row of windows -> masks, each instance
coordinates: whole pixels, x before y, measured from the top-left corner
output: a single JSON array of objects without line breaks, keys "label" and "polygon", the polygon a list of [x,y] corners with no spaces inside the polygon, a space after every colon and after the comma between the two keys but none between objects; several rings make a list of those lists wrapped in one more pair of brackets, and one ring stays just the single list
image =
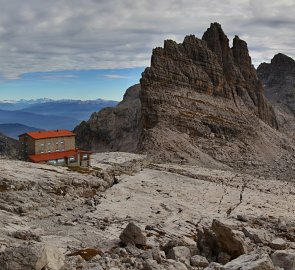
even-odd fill
[{"label": "row of windows", "polygon": [[65,160],[64,158],[55,160],[50,160],[49,159],[48,164],[54,165],[58,164],[62,164],[66,161]]},{"label": "row of windows", "polygon": [[[60,143],[62,146],[64,143],[64,141],[59,141],[61,142],[56,142],[55,144],[58,145]],[[40,146],[43,147],[46,145],[43,143],[41,143]],[[48,142],[47,145],[50,146],[51,144],[51,142]],[[53,144],[54,144],[54,143],[53,143]]]},{"label": "row of windows", "polygon": [[[63,148],[61,149],[56,149],[55,152],[57,152],[61,151],[61,152],[66,150]],[[42,149],[40,153],[45,153],[44,149],[43,151]],[[48,150],[47,153],[51,153],[52,151],[50,150]],[[55,151],[53,151],[53,152],[54,152]]]},{"label": "row of windows", "polygon": [[[58,164],[62,164],[65,163],[65,159],[63,158],[55,160],[50,160],[49,159],[48,164],[54,165]],[[69,162],[72,163],[76,161],[76,158],[74,156],[70,156],[72,157],[69,157]]]}]

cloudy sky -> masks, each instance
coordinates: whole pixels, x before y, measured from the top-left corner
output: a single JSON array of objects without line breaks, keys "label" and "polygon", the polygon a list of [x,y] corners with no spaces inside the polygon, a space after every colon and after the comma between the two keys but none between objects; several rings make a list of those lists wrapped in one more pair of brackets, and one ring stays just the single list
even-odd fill
[{"label": "cloudy sky", "polygon": [[202,37],[203,32],[208,28],[211,22],[219,22],[230,39],[236,34],[247,41],[254,64],[270,60],[274,54],[281,52],[295,58],[295,0],[168,0],[162,1],[148,0],[39,0],[0,0],[1,7],[0,14],[0,99],[36,98],[40,97],[61,98],[76,98],[87,99],[99,97],[120,100],[126,88],[138,81],[144,68],[149,65],[152,48],[162,46],[165,39],[174,39],[180,43],[186,34],[194,34],[198,37]]}]

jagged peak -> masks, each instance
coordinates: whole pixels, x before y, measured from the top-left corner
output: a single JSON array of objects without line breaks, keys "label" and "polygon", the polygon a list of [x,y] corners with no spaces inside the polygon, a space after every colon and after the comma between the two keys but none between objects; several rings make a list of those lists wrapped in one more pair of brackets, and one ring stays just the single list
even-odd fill
[{"label": "jagged peak", "polygon": [[228,38],[223,31],[220,24],[218,23],[211,23],[210,28],[207,29],[203,35],[202,40],[204,40],[207,44],[208,48],[217,55],[220,63],[223,63],[224,57],[228,57],[227,56],[230,50],[229,44],[229,40]]},{"label": "jagged peak", "polygon": [[203,35],[202,39],[208,42],[209,40],[209,42],[214,40],[215,42],[216,40],[223,41],[228,41],[228,39],[222,28],[220,24],[216,22],[212,23],[211,23],[209,28],[207,29]]},{"label": "jagged peak", "polygon": [[[247,44],[244,40],[241,39],[236,35],[233,40],[233,46],[232,48],[235,58],[238,54],[239,58],[240,56],[248,58],[249,57],[249,52]],[[239,53],[236,55],[235,51]]]},{"label": "jagged peak", "polygon": [[193,44],[204,45],[206,44],[206,42],[196,37],[195,35],[191,34],[186,36],[185,37],[183,41],[183,45],[189,44]]},{"label": "jagged peak", "polygon": [[248,52],[248,47],[246,41],[243,40],[238,37],[240,36],[235,35],[234,39],[233,40],[233,47],[240,47],[244,49],[247,49]]},{"label": "jagged peak", "polygon": [[212,28],[214,28],[223,30],[222,29],[221,24],[217,22],[214,22],[210,24],[210,28],[214,29]]},{"label": "jagged peak", "polygon": [[272,57],[271,64],[278,65],[294,65],[295,67],[295,63],[294,59],[282,53],[280,53],[276,54],[273,58]]}]

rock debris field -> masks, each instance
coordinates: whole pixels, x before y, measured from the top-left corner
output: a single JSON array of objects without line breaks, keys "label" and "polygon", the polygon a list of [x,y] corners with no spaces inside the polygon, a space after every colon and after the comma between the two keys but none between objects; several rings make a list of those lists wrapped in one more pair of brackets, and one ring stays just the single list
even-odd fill
[{"label": "rock debris field", "polygon": [[84,269],[93,270],[110,269],[114,270],[123,269],[220,269],[241,270],[295,269],[295,181],[284,181],[239,173],[229,169],[217,170],[194,166],[174,164],[157,164],[148,162],[144,155],[115,152],[94,154],[90,170],[86,169],[47,166],[4,159],[0,159],[0,270],[53,270]]}]

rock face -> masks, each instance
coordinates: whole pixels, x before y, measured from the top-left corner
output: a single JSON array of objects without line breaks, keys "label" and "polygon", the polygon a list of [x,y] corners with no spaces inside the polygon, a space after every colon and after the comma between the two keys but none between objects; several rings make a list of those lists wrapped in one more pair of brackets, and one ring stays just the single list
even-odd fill
[{"label": "rock face", "polygon": [[[271,107],[264,98],[262,85],[257,77],[255,69],[251,63],[251,59],[248,53],[247,44],[236,36],[234,39],[232,48],[229,47],[229,40],[223,32],[219,24],[215,23],[203,34],[203,41],[191,35],[184,38],[182,45],[170,40],[165,41],[164,48],[158,48],[154,49],[150,68],[147,68],[143,74],[141,81],[142,90],[141,94],[142,108],[145,128],[152,128],[160,122],[168,122],[178,125],[183,122],[188,123],[191,119],[190,115],[186,115],[184,110],[190,110],[191,114],[202,114],[201,102],[193,95],[196,93],[204,93],[210,97],[219,96],[235,102],[232,107],[236,106],[243,110],[244,105],[251,111],[273,127],[277,127],[275,116]],[[198,123],[203,126],[204,131],[199,131],[203,136],[205,130],[213,132],[207,122],[213,122],[212,125],[222,128],[216,123],[212,121],[205,121]],[[173,123],[171,118],[176,113],[178,113],[179,122]]]},{"label": "rock face", "polygon": [[230,166],[252,173],[254,165],[264,171],[273,172],[275,167],[282,174],[288,170],[285,160],[295,153],[295,146],[278,129],[278,123],[273,109],[264,96],[262,83],[258,78],[250,58],[246,42],[236,36],[233,41],[233,46],[229,47],[229,40],[218,23],[213,23],[200,40],[192,35],[185,37],[183,43],[179,44],[171,40],[165,40],[163,48],[154,48],[151,59],[151,66],[144,71],[139,85],[134,86],[127,90],[123,100],[116,108],[106,109],[92,115],[89,121],[81,123],[76,129],[78,146],[96,151],[122,151],[147,153],[154,161],[186,162],[209,167],[220,168]]},{"label": "rock face", "polygon": [[16,157],[17,155],[17,141],[8,137],[0,133],[0,156],[3,155],[3,156]]},{"label": "rock face", "polygon": [[286,104],[289,108],[295,112],[295,62],[292,58],[285,55],[281,53],[275,55],[271,61],[271,63],[261,63],[257,69],[257,74],[264,84],[265,88],[265,94],[269,100]]},{"label": "rock face", "polygon": [[263,63],[257,68],[257,73],[264,85],[265,90],[265,94],[273,105],[276,113],[278,122],[280,127],[280,130],[288,135],[292,138],[294,138],[295,132],[295,63],[294,59],[283,54],[279,53],[273,57],[270,63]]},{"label": "rock face", "polygon": [[[147,151],[151,148],[158,148],[158,143],[159,134],[155,135],[161,129],[163,138],[168,138],[168,132],[173,131],[175,140],[179,132],[182,141],[186,134],[192,146],[202,138],[218,138],[225,137],[239,141],[243,137],[255,137],[255,128],[258,124],[259,118],[272,127],[277,128],[277,121],[273,110],[264,97],[262,85],[257,76],[248,53],[247,44],[236,36],[233,42],[233,47],[229,48],[229,41],[218,23],[214,23],[204,34],[201,40],[192,35],[186,36],[182,44],[169,40],[164,41],[164,48],[157,48],[153,50],[150,67],[146,69],[142,76],[141,83],[141,95],[143,126],[145,130],[141,146]],[[172,147],[171,141],[166,143],[166,148]],[[191,152],[187,144],[185,151]]]},{"label": "rock face", "polygon": [[73,130],[77,135],[76,139],[78,146],[82,148],[99,152],[108,151],[125,151],[134,152],[137,147],[137,143],[139,139],[140,131],[141,104],[139,98],[140,85],[135,85],[127,89],[122,102],[120,102],[115,108],[105,108],[98,112],[93,113],[90,119],[86,122],[84,121]]}]

